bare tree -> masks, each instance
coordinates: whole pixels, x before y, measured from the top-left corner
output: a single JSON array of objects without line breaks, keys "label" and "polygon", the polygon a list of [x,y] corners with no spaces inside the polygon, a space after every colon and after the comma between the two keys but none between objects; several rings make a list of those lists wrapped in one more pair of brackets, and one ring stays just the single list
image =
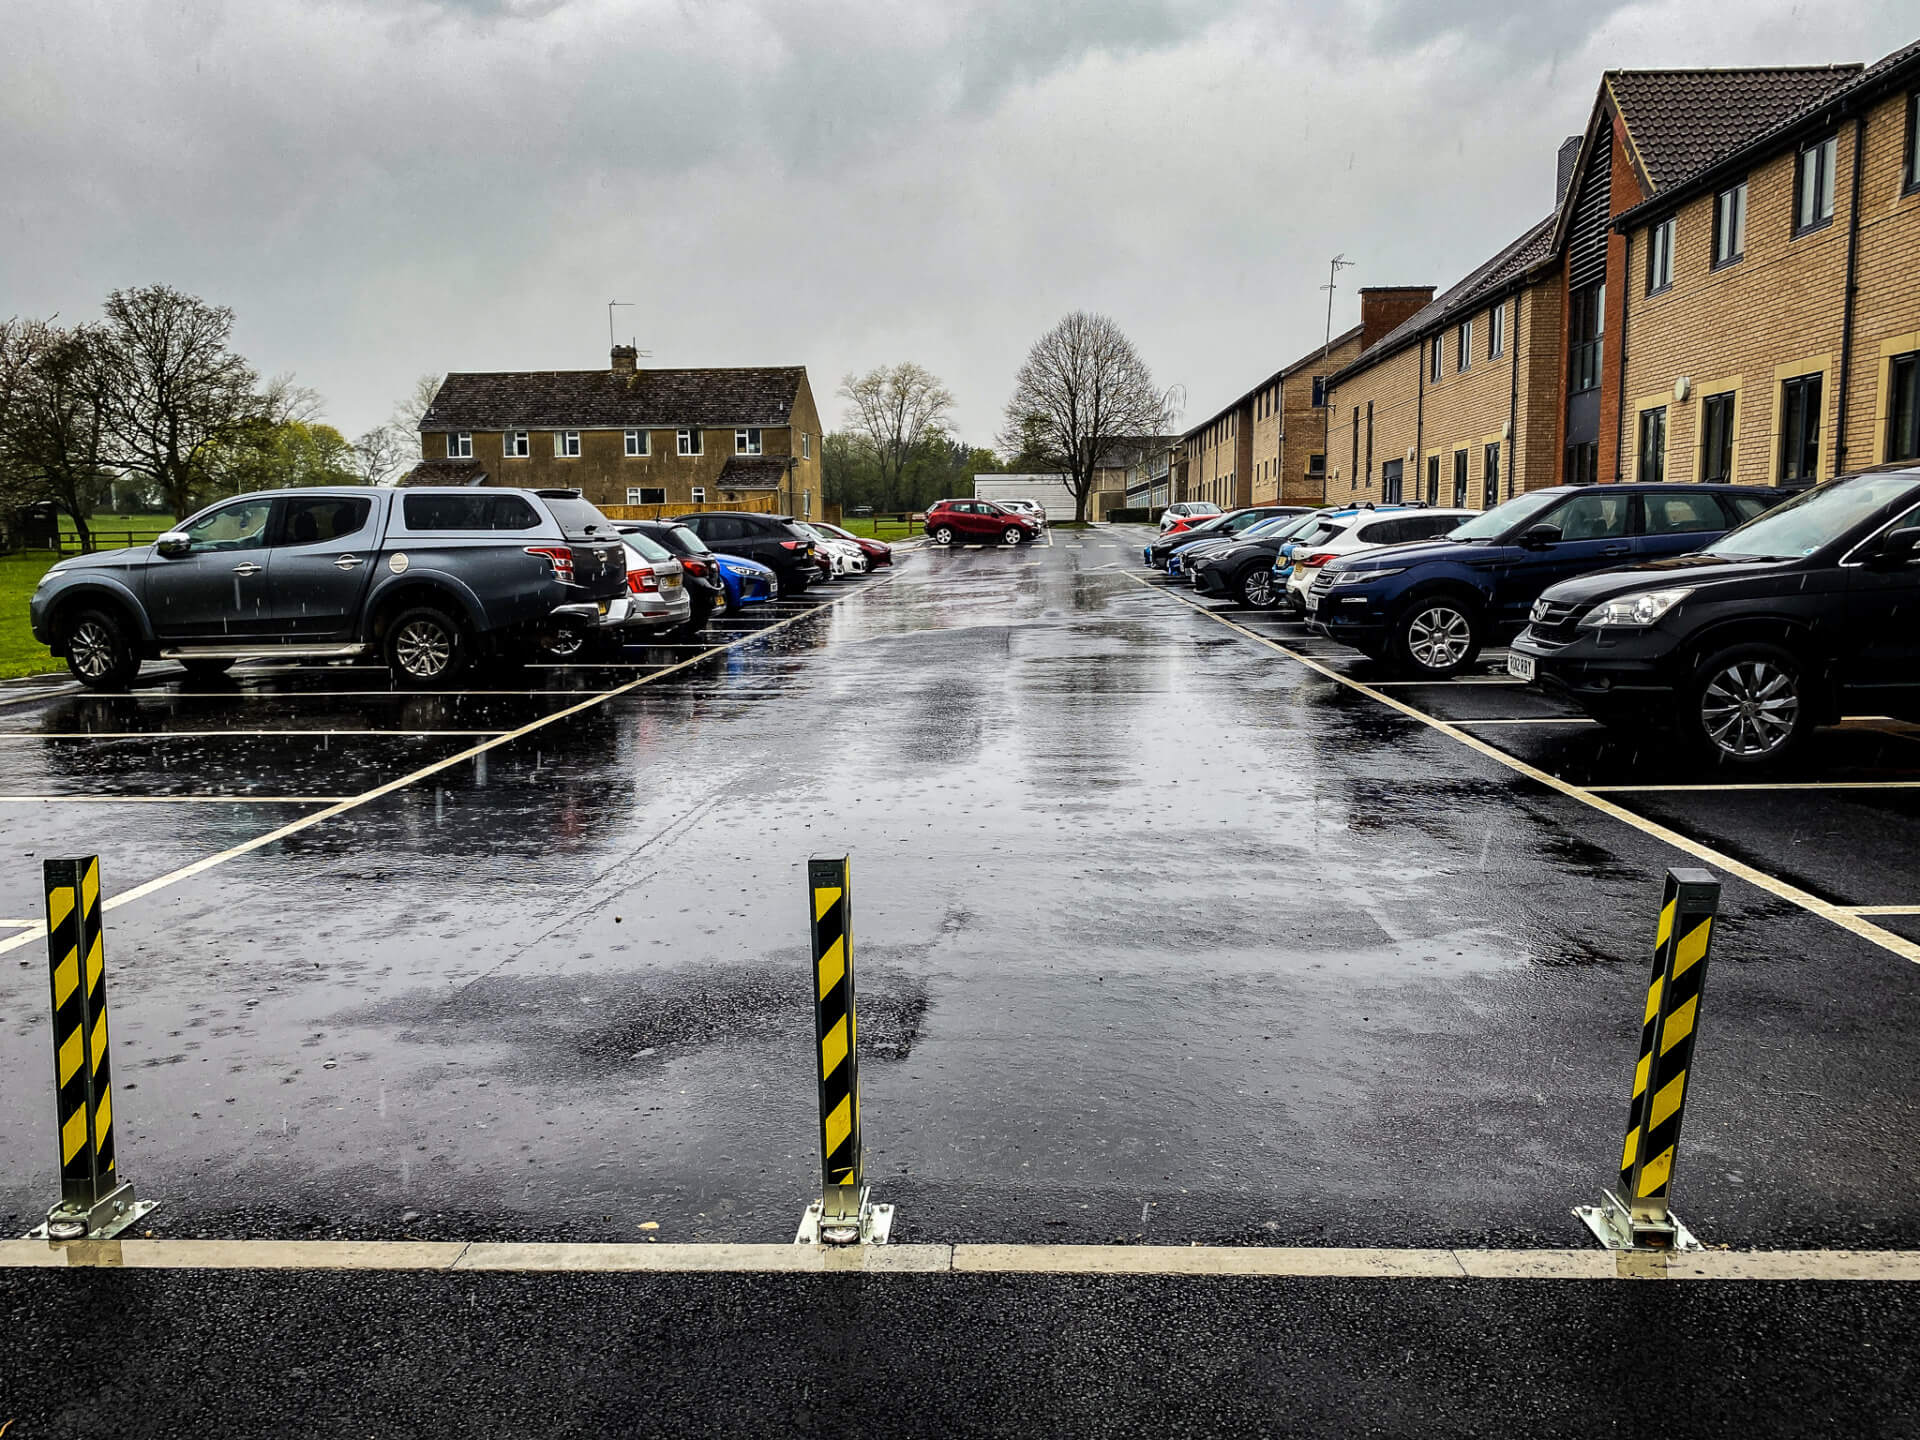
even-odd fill
[{"label": "bare tree", "polygon": [[0,467],[17,501],[52,500],[72,517],[83,549],[93,549],[89,518],[112,482],[105,458],[107,413],[110,399],[108,340],[100,326],[65,329],[42,321],[15,321],[0,326]]},{"label": "bare tree", "polygon": [[945,436],[954,397],[935,375],[911,361],[892,366],[879,366],[862,376],[845,375],[838,393],[851,404],[850,430],[855,446],[873,466],[881,509],[896,509],[906,470],[931,442]]},{"label": "bare tree", "polygon": [[399,458],[418,460],[424,458],[419,427],[445,379],[444,375],[430,373],[419,376],[407,394],[396,403],[387,426],[391,442],[398,447]]},{"label": "bare tree", "polygon": [[272,417],[271,397],[261,395],[257,373],[230,347],[234,313],[163,284],[112,292],[105,305],[111,403],[107,416],[111,458],[129,471],[153,481],[177,517],[191,512],[196,493],[206,483],[205,460],[211,448],[232,444],[254,426]]},{"label": "bare tree", "polygon": [[351,464],[365,484],[377,484],[401,464],[408,454],[405,440],[396,425],[389,424],[374,427],[360,436],[352,445]]},{"label": "bare tree", "polygon": [[1075,310],[1035,343],[1017,374],[1013,394],[1007,405],[999,444],[1009,453],[1043,453],[1061,468],[1076,504],[1076,520],[1084,521],[1088,496],[1106,447],[1116,438],[1158,434],[1170,423],[1174,410],[1171,393],[1156,389],[1149,369],[1118,325],[1107,316]]}]

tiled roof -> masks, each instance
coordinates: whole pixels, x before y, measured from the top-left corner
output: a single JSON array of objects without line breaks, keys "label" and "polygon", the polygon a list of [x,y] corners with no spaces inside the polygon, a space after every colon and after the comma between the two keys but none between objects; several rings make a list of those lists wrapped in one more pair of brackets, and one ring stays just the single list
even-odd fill
[{"label": "tiled roof", "polygon": [[1858,77],[1863,69],[1858,63],[1815,67],[1749,69],[1608,71],[1604,81],[1626,126],[1630,146],[1642,171],[1658,190],[1685,180],[1724,154]]},{"label": "tiled roof", "polygon": [[1852,104],[1864,98],[1869,100],[1883,85],[1900,79],[1904,71],[1920,70],[1920,40],[1865,66],[1837,66],[1830,69],[1848,72],[1839,82],[1768,125],[1758,128],[1686,176],[1663,184],[1661,194],[1615,218],[1617,228],[1664,202],[1672,202],[1683,185],[1688,191],[1709,180],[1717,171],[1734,169],[1740,163],[1774,151],[1804,126],[1811,125],[1836,108]]},{"label": "tiled roof", "polygon": [[720,489],[776,489],[788,471],[788,456],[734,456],[727,460],[716,483]]},{"label": "tiled roof", "polygon": [[720,369],[643,369],[627,375],[608,370],[448,374],[421,423],[422,432],[564,428],[781,426],[788,423],[805,373],[804,367],[751,367]]},{"label": "tiled roof", "polygon": [[1549,256],[1556,215],[1549,215],[1378,341],[1336,374],[1336,378],[1362,371],[1449,323],[1454,317],[1477,308],[1501,288]]},{"label": "tiled roof", "polygon": [[485,483],[488,474],[480,461],[470,460],[444,459],[423,460],[397,482],[405,486],[476,486]]}]

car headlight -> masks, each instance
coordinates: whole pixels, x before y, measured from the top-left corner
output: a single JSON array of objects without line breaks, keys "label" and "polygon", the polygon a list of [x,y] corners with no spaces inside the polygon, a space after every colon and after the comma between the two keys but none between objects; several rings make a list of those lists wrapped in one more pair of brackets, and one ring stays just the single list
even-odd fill
[{"label": "car headlight", "polygon": [[1334,575],[1332,583],[1336,586],[1355,584],[1388,577],[1402,573],[1405,567],[1394,567],[1382,569],[1338,572]]},{"label": "car headlight", "polygon": [[1617,626],[1642,627],[1652,625],[1692,592],[1691,586],[1630,594],[1605,602],[1591,610],[1579,623],[1581,627],[1597,627]]}]

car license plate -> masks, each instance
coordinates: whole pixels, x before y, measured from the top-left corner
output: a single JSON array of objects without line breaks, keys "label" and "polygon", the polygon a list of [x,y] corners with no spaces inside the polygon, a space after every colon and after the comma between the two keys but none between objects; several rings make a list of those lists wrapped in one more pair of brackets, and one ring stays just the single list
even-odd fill
[{"label": "car license plate", "polygon": [[1526,681],[1532,681],[1535,677],[1535,660],[1531,657],[1510,653],[1507,662],[1508,674]]},{"label": "car license plate", "polygon": [[1310,618],[1314,616],[1318,607],[1318,597],[1308,595],[1304,602],[1304,613]]},{"label": "car license plate", "polygon": [[677,575],[668,575],[662,577],[661,589],[666,590],[676,590],[682,587],[682,578]]}]

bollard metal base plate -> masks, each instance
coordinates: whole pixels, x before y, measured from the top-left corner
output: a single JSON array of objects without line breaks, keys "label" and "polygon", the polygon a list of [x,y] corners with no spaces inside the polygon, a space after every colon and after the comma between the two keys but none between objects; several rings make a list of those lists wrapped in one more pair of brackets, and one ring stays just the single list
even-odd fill
[{"label": "bollard metal base plate", "polygon": [[863,1191],[859,1216],[825,1216],[823,1201],[816,1201],[809,1205],[801,1220],[795,1243],[802,1245],[884,1245],[889,1243],[895,1210],[891,1204],[868,1204]]},{"label": "bollard metal base plate", "polygon": [[1664,1224],[1636,1221],[1630,1209],[1610,1190],[1605,1190],[1600,1205],[1574,1207],[1572,1213],[1583,1221],[1605,1249],[1616,1251],[1697,1251],[1704,1248],[1676,1215],[1669,1210]]},{"label": "bollard metal base plate", "polygon": [[124,1183],[90,1207],[71,1205],[64,1202],[49,1210],[47,1221],[30,1232],[25,1238],[55,1241],[112,1239],[156,1208],[159,1202],[137,1200],[132,1184]]}]

